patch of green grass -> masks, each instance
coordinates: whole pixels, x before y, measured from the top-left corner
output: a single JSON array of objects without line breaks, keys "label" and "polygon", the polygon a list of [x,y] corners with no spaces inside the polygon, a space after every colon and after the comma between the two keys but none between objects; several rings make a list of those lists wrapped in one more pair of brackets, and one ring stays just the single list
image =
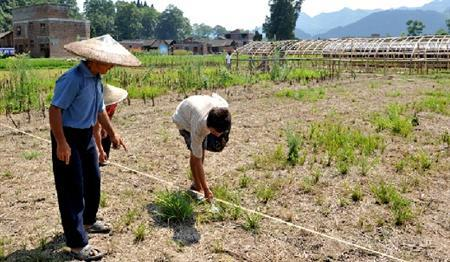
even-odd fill
[{"label": "patch of green grass", "polygon": [[275,95],[278,97],[283,97],[292,98],[296,100],[308,102],[316,102],[326,97],[326,93],[324,88],[312,88],[310,89],[299,89],[295,90],[291,89],[284,89],[280,91],[278,91]]},{"label": "patch of green grass", "polygon": [[398,97],[402,96],[402,93],[399,91],[389,91],[391,92],[387,92],[386,95],[388,97]]},{"label": "patch of green grass", "polygon": [[139,214],[139,211],[136,209],[130,209],[132,210],[128,210],[123,219],[124,224],[127,226],[131,225],[134,220],[136,219]]},{"label": "patch of green grass", "polygon": [[27,151],[22,153],[23,158],[27,160],[32,160],[38,158],[41,154],[40,152],[36,151],[32,150],[34,151]]},{"label": "patch of green grass", "polygon": [[145,237],[147,233],[147,229],[146,225],[142,223],[142,224],[139,225],[133,232],[135,238],[134,239],[135,243],[144,241]]},{"label": "patch of green grass", "polygon": [[388,204],[394,216],[394,220],[396,225],[401,225],[413,218],[413,214],[411,208],[411,202],[405,198],[396,190],[394,186],[389,185],[382,181],[377,185],[372,185],[372,191],[376,199],[379,204]]},{"label": "patch of green grass", "polygon": [[348,199],[346,198],[348,197],[341,197],[338,199],[338,203],[340,207],[344,207],[349,205],[350,204]]},{"label": "patch of green grass", "polygon": [[320,178],[323,175],[319,172],[321,171],[316,171],[310,176],[305,176],[300,182],[299,187],[302,192],[306,193],[310,193],[313,189],[314,186],[318,183]]},{"label": "patch of green grass", "polygon": [[361,200],[362,200],[363,194],[362,190],[360,186],[356,185],[351,191],[351,195],[350,196],[352,200],[352,201],[357,202]]},{"label": "patch of green grass", "polygon": [[1,173],[1,177],[7,179],[12,178],[13,175],[11,171],[7,170]]},{"label": "patch of green grass", "polygon": [[420,152],[412,156],[412,161],[414,164],[414,168],[417,170],[423,171],[427,170],[431,168],[432,162],[431,158],[424,152]]},{"label": "patch of green grass", "polygon": [[349,128],[339,123],[334,123],[330,121],[326,121],[322,123],[315,123],[310,126],[308,133],[305,135],[315,154],[319,153],[319,150],[323,150],[327,157],[325,165],[330,166],[333,160],[335,161],[337,170],[342,174],[347,174],[352,166],[358,164],[358,160],[363,158],[366,159],[375,154],[377,150],[381,152],[384,148],[384,141],[382,137],[378,135],[364,135],[361,131]]},{"label": "patch of green grass", "polygon": [[426,97],[414,104],[414,107],[416,111],[427,111],[441,114],[446,115],[450,115],[450,91],[442,90],[436,90],[438,91],[428,92],[425,93]]},{"label": "patch of green grass", "polygon": [[299,161],[299,148],[302,144],[300,136],[299,136],[295,133],[291,131],[287,131],[286,133],[287,139],[288,149],[288,153],[287,162],[291,165],[295,166]]},{"label": "patch of green grass", "polygon": [[381,84],[378,82],[370,82],[369,84],[369,88],[372,89],[377,89],[381,87]]},{"label": "patch of green grass", "polygon": [[244,175],[240,177],[239,182],[239,187],[242,188],[246,188],[248,187],[251,182],[252,184],[252,180],[248,175],[247,177],[244,173]]},{"label": "patch of green grass", "polygon": [[423,172],[430,169],[432,166],[433,161],[432,161],[431,157],[424,152],[425,151],[421,151],[413,155],[408,154],[401,159],[396,163],[395,164],[395,168],[398,173],[402,173],[406,170],[410,170],[410,169],[418,171]]},{"label": "patch of green grass", "polygon": [[100,202],[99,204],[101,208],[103,208],[107,207],[107,203],[108,197],[106,193],[102,191],[100,197]]},{"label": "patch of green grass", "polygon": [[175,192],[163,191],[156,194],[156,199],[155,204],[157,208],[156,214],[160,219],[169,223],[172,222],[182,222],[193,218],[193,208],[191,202],[191,198],[184,192],[179,191]]},{"label": "patch of green grass", "polygon": [[411,133],[413,129],[412,118],[411,116],[404,116],[406,108],[397,104],[393,104],[388,106],[387,113],[385,114],[375,114],[372,118],[372,124],[375,125],[377,132],[384,130],[390,130],[393,134],[397,134],[406,137]]},{"label": "patch of green grass", "polygon": [[278,145],[277,145],[274,151],[269,151],[265,153],[256,155],[254,158],[254,164],[255,168],[268,170],[272,170],[282,168],[286,166],[286,158],[284,150],[282,145],[280,144]]},{"label": "patch of green grass", "polygon": [[252,214],[247,214],[245,217],[245,221],[243,225],[243,228],[247,231],[254,233],[259,233],[260,227],[260,223],[262,219],[262,218],[259,214],[251,213]]},{"label": "patch of green grass", "polygon": [[[242,210],[239,207],[227,205],[222,202],[216,201],[215,205],[219,208],[219,212],[212,213],[207,211],[207,214],[200,218],[200,220],[207,221],[217,221],[234,220],[238,219],[241,215]],[[225,185],[218,185],[211,188],[215,198],[223,200],[231,203],[236,205],[240,205],[240,197],[237,193],[232,191]]]},{"label": "patch of green grass", "polygon": [[442,142],[448,146],[446,147],[450,147],[450,135],[448,131],[445,131],[441,138]]},{"label": "patch of green grass", "polygon": [[268,185],[260,185],[256,190],[256,195],[257,199],[264,203],[266,203],[271,200],[275,197],[277,193],[277,189],[272,185],[266,186]]}]

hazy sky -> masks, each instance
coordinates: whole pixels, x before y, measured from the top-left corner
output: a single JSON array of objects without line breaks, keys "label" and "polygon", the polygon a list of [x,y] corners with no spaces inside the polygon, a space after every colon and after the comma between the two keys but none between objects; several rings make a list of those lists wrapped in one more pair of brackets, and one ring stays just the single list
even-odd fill
[{"label": "hazy sky", "polygon": [[[190,20],[191,24],[196,23],[204,23],[213,27],[218,24],[223,26],[230,30],[238,28],[249,29],[253,29],[257,26],[261,26],[265,19],[265,16],[269,14],[268,0],[174,0],[146,0],[148,5],[153,4],[158,11],[162,12],[170,3],[181,9],[186,17]],[[301,10],[312,17],[320,13],[337,11],[346,7],[353,9],[387,9],[401,7],[417,7],[432,1],[433,0],[305,0]],[[81,11],[84,0],[77,0]]]}]

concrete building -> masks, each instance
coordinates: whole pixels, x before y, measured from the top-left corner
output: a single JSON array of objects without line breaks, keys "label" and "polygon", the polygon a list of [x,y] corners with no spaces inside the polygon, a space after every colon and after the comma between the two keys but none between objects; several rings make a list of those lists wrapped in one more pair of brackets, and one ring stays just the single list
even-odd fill
[{"label": "concrete building", "polygon": [[67,6],[62,5],[40,4],[14,9],[12,10],[13,22],[13,32],[14,46],[17,53],[29,52],[31,57],[70,57],[72,55],[65,51],[63,46],[68,43],[90,38],[90,21],[69,18],[69,10]]}]

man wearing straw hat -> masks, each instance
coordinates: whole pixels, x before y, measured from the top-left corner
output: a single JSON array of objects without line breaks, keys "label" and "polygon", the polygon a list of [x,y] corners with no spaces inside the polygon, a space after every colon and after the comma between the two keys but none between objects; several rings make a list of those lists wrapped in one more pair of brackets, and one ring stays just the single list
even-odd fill
[{"label": "man wearing straw hat", "polygon": [[93,127],[98,120],[111,139],[113,146],[117,148],[122,146],[126,149],[124,142],[112,127],[104,106],[102,86],[100,75],[105,73],[115,65],[126,66],[140,66],[139,60],[130,53],[109,35],[99,37],[68,44],[64,48],[68,51],[84,58],[79,64],[62,75],[56,82],[53,99],[49,111],[49,119],[51,128],[53,169],[60,213],[67,245],[76,258],[82,260],[92,260],[101,259],[105,254],[89,245],[87,233],[108,233],[111,229],[96,218],[100,197],[100,174],[98,162],[98,155],[93,136]]},{"label": "man wearing straw hat", "polygon": [[[115,112],[119,102],[123,101],[128,95],[127,91],[121,88],[120,88],[107,84],[103,86],[104,103],[106,107],[106,112],[110,120],[111,120]],[[107,165],[107,160],[109,159],[109,155],[111,146],[111,139],[107,133],[105,129],[103,129],[101,125],[98,121],[94,127],[94,135],[99,155],[99,163],[101,167]]]}]

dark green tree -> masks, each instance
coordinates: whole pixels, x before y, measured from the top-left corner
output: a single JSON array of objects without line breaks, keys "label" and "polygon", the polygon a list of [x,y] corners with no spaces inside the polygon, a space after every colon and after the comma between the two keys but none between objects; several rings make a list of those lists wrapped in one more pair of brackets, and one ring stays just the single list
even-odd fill
[{"label": "dark green tree", "polygon": [[141,33],[143,29],[142,22],[142,15],[140,11],[134,2],[130,3],[123,1],[116,1],[116,10],[115,23],[117,32],[117,36],[119,40],[130,39],[141,39]]},{"label": "dark green tree", "polygon": [[220,25],[216,25],[213,29],[213,36],[216,38],[218,38],[225,35],[228,31],[226,28]]},{"label": "dark green tree", "polygon": [[145,1],[141,8],[139,8],[141,15],[142,19],[141,23],[142,25],[141,38],[147,39],[150,38],[154,38],[155,36],[155,32],[160,14],[153,6],[153,4],[150,8]]},{"label": "dark green tree", "polygon": [[269,0],[270,12],[270,16],[267,16],[264,24],[263,25],[263,31],[266,35],[268,39],[273,40],[281,40],[294,39],[295,37],[294,31],[295,29],[297,19],[301,10],[301,7],[304,0]]},{"label": "dark green tree", "polygon": [[406,22],[407,26],[408,36],[416,36],[421,35],[425,26],[421,21],[415,20],[410,20]]},{"label": "dark green tree", "polygon": [[255,35],[254,33],[253,41],[262,41],[263,36],[262,35],[258,30],[255,30]]},{"label": "dark green tree", "polygon": [[185,38],[190,35],[192,30],[189,20],[183,16],[183,12],[174,5],[169,5],[163,12],[159,18],[159,22],[156,29],[156,37],[160,39],[166,39],[181,40]]},{"label": "dark green tree", "polygon": [[86,0],[84,3],[84,13],[87,19],[90,20],[91,26],[91,37],[98,36],[106,34],[110,34],[114,37],[116,37],[116,33],[114,20],[115,16],[115,8],[114,3],[110,0]]},{"label": "dark green tree", "polygon": [[448,19],[444,22],[446,22],[447,30],[447,31],[450,35],[450,19]]},{"label": "dark green tree", "polygon": [[193,24],[192,29],[192,35],[194,38],[203,39],[208,39],[212,37],[214,32],[213,28],[203,23],[199,24]]},{"label": "dark green tree", "polygon": [[447,30],[441,28],[435,32],[435,35],[448,35],[448,34]]}]

